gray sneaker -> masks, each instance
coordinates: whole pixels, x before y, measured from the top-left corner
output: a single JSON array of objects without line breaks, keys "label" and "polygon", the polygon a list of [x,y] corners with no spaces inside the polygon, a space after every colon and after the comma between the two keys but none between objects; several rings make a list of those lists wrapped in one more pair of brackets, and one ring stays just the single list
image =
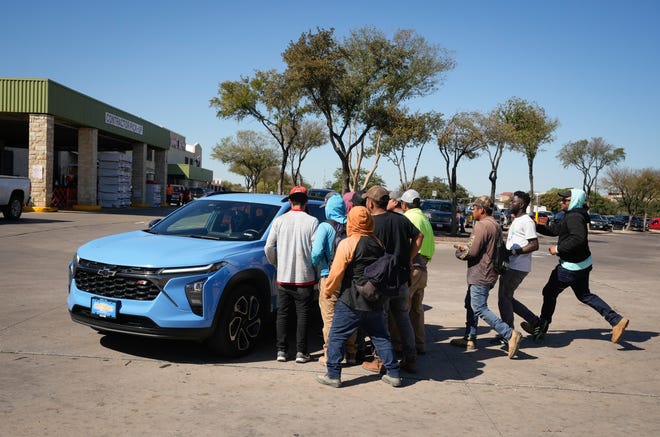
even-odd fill
[{"label": "gray sneaker", "polygon": [[331,378],[326,374],[324,375],[317,375],[316,379],[319,383],[330,386],[336,388],[342,387],[341,386],[341,382],[340,378]]},{"label": "gray sneaker", "polygon": [[296,363],[305,363],[310,361],[311,360],[311,356],[308,354],[302,352],[298,352],[296,355],[296,360],[295,358]]},{"label": "gray sneaker", "polygon": [[386,374],[382,376],[381,380],[386,383],[392,386],[393,387],[399,387],[403,384],[400,377],[393,377],[387,374]]},{"label": "gray sneaker", "polygon": [[277,354],[277,358],[276,358],[278,362],[286,362],[287,360],[287,356],[286,352],[282,351],[278,351]]}]

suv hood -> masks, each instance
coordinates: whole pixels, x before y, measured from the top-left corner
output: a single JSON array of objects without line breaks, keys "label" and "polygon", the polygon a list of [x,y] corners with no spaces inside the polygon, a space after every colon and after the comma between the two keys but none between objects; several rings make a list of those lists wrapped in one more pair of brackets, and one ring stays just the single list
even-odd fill
[{"label": "suv hood", "polygon": [[179,267],[205,265],[223,260],[234,253],[263,248],[264,241],[235,242],[231,241],[219,241],[177,236],[152,234],[144,231],[131,231],[94,240],[85,244],[79,248],[77,253],[80,258],[102,263],[126,266],[147,267]]}]

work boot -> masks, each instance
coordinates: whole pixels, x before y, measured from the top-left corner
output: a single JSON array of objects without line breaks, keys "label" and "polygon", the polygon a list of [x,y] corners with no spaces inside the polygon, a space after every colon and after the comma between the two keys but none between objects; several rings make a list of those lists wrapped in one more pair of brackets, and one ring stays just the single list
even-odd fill
[{"label": "work boot", "polygon": [[362,368],[368,371],[375,373],[384,373],[385,371],[385,367],[381,360],[377,357],[370,362],[365,360],[362,364]]},{"label": "work boot", "polygon": [[622,318],[618,324],[613,327],[611,341],[614,343],[618,343],[622,337],[624,332],[627,327],[629,323],[629,319],[625,318]]},{"label": "work boot", "polygon": [[417,371],[417,357],[415,356],[405,356],[399,363],[399,367],[403,370],[409,373],[416,373]]},{"label": "work boot", "polygon": [[468,339],[467,337],[462,337],[464,338],[459,338],[453,339],[450,341],[450,345],[464,348],[467,350],[476,350],[476,338],[472,338]]},{"label": "work boot", "polygon": [[521,339],[522,339],[522,334],[516,330],[512,331],[510,339],[508,341],[508,357],[511,359],[515,356],[518,351]]}]

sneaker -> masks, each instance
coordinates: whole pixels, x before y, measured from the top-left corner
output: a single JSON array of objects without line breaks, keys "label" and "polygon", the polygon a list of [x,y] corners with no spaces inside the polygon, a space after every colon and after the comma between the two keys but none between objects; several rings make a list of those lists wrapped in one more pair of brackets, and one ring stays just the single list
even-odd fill
[{"label": "sneaker", "polygon": [[539,323],[535,326],[532,336],[533,334],[533,340],[536,341],[543,339],[548,330],[549,326],[549,322],[543,319],[539,319]]},{"label": "sneaker", "polygon": [[503,337],[499,336],[494,337],[489,340],[489,344],[495,346],[499,346],[506,345],[506,342]]},{"label": "sneaker", "polygon": [[373,361],[366,361],[362,363],[362,368],[368,371],[376,373],[383,373],[385,372],[385,368],[382,362],[379,358],[374,358]]},{"label": "sneaker", "polygon": [[618,324],[613,327],[611,341],[614,343],[618,343],[622,337],[624,332],[627,327],[629,323],[629,319],[625,318],[622,318]]},{"label": "sneaker", "polygon": [[336,388],[342,387],[341,386],[341,382],[340,378],[331,378],[326,374],[324,375],[317,375],[316,379],[319,383],[330,386]]},{"label": "sneaker", "polygon": [[519,349],[520,342],[522,338],[522,334],[520,332],[513,330],[510,338],[508,341],[508,357],[511,359],[515,356]]},{"label": "sneaker", "polygon": [[450,345],[464,348],[467,350],[475,350],[476,348],[476,339],[469,339],[466,337],[462,337],[464,338],[459,338],[453,339],[450,341]]},{"label": "sneaker", "polygon": [[415,356],[407,356],[409,357],[404,357],[399,363],[399,367],[403,370],[409,373],[416,373],[417,371],[417,357]]},{"label": "sneaker", "polygon": [[393,377],[387,374],[386,374],[382,376],[381,380],[386,383],[392,386],[393,387],[399,387],[403,384],[400,377]]},{"label": "sneaker", "polygon": [[531,335],[534,335],[534,329],[535,331],[537,324],[538,326],[538,322],[534,323],[530,323],[526,321],[522,321],[520,325],[523,330],[527,333]]},{"label": "sneaker", "polygon": [[282,351],[278,351],[277,354],[277,358],[276,358],[278,362],[286,362],[287,360],[287,356],[286,352]]},{"label": "sneaker", "polygon": [[311,356],[309,354],[301,352],[297,352],[295,361],[297,362],[295,363],[306,363],[310,361],[311,360]]}]

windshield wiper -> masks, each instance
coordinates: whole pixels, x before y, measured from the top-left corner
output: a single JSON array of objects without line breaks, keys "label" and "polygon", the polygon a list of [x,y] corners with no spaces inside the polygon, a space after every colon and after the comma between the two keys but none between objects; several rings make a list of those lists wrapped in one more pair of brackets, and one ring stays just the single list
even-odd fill
[{"label": "windshield wiper", "polygon": [[186,237],[211,240],[215,240],[217,241],[221,239],[218,237],[205,235],[191,234],[189,235],[183,235]]}]

